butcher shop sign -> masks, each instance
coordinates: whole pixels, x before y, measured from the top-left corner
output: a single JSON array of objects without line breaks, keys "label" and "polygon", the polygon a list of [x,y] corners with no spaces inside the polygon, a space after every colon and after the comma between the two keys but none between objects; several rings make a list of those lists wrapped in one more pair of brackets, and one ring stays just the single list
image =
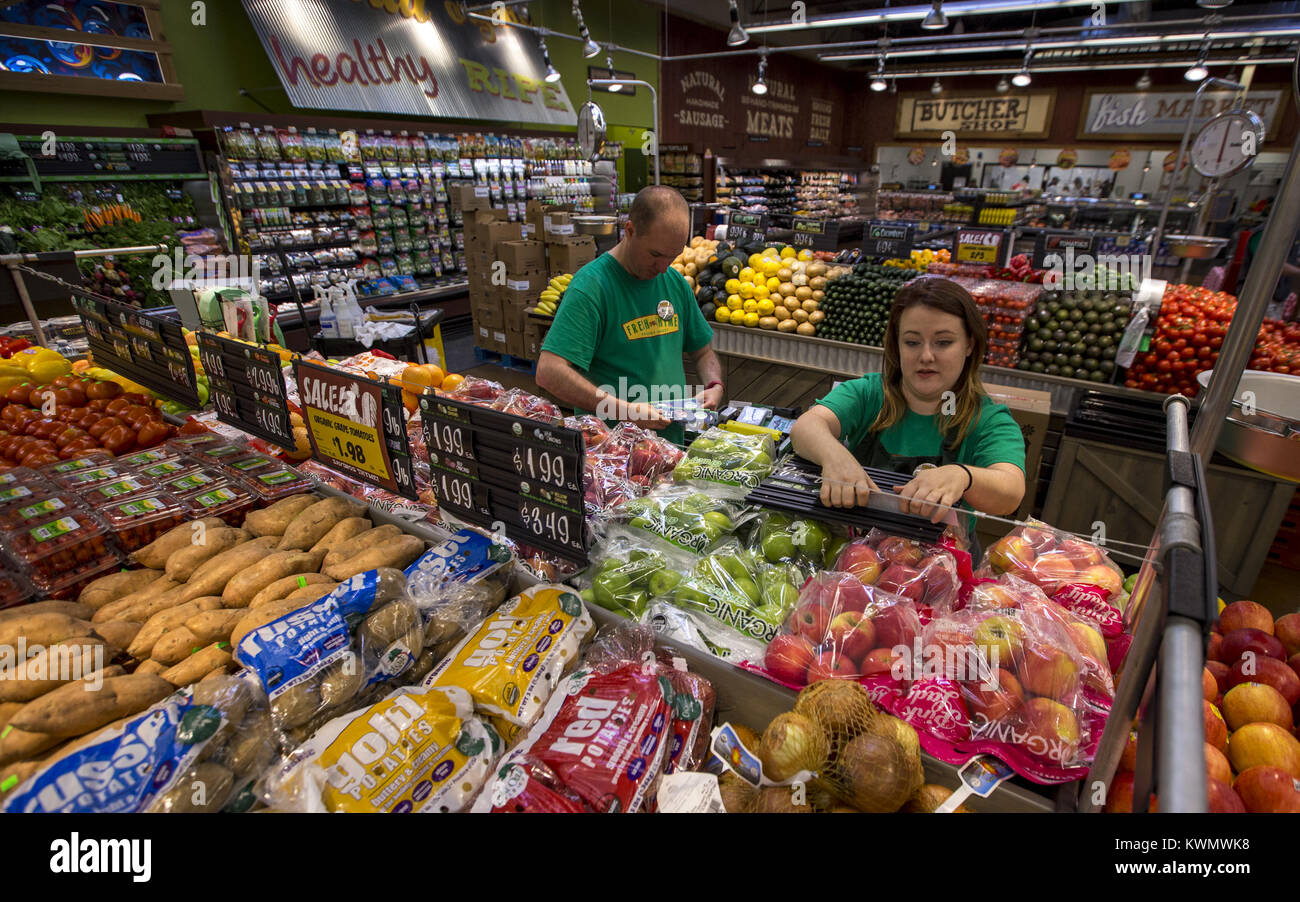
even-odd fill
[{"label": "butcher shop sign", "polygon": [[960,139],[1005,137],[1042,138],[1048,136],[1055,97],[1055,91],[1037,91],[1015,94],[944,94],[936,96],[929,93],[900,94],[895,135],[899,138],[936,138],[946,131],[953,131]]}]

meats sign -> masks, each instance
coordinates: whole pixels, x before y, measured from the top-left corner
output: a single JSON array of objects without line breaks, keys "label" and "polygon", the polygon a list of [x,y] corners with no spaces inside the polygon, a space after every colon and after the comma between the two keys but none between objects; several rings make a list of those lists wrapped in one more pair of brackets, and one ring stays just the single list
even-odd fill
[{"label": "meats sign", "polygon": [[243,5],[292,103],[297,107],[384,112],[405,115],[573,125],[576,117],[562,84],[546,84],[543,79],[545,68],[536,41],[520,30],[467,18],[460,4],[421,0],[308,0],[243,0]]}]

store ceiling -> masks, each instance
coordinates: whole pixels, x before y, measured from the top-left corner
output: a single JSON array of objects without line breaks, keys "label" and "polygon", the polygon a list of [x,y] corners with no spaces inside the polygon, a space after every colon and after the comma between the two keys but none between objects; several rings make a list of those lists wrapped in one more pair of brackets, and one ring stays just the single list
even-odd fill
[{"label": "store ceiling", "polygon": [[[1093,24],[1094,4],[1077,0],[1014,3],[997,0],[949,0],[944,4],[949,26],[941,30],[922,30],[920,16],[929,10],[930,0],[897,0],[885,3],[862,0],[806,0],[806,27],[790,28],[792,4],[781,0],[739,0],[740,21],[751,32],[748,44],[730,49],[721,38],[717,50],[756,52],[761,48],[797,47],[800,56],[851,69],[874,72],[878,64],[879,40],[887,34],[886,69],[888,74],[946,71],[1016,71],[1023,62],[1027,29],[1039,29],[1029,43],[1032,48],[1031,69],[1098,66],[1142,68],[1151,64],[1189,62],[1201,52],[1207,30],[1215,35],[1208,50],[1209,60],[1237,60],[1248,55],[1271,59],[1293,57],[1300,38],[1300,1],[1236,0],[1223,9],[1203,9],[1193,0],[1146,0],[1105,3],[1105,26]],[[731,28],[727,0],[650,0],[676,16],[720,29]],[[910,17],[897,21],[842,24],[845,17],[906,14],[910,10]],[[991,13],[974,11],[992,6],[1024,8]],[[818,25],[823,20],[841,20],[838,24]],[[1212,66],[1213,74],[1227,74]]]}]

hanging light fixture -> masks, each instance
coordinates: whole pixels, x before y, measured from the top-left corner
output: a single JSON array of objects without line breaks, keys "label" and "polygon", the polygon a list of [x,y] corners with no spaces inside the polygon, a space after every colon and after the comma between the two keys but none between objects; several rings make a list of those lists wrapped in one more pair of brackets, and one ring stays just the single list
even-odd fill
[{"label": "hanging light fixture", "polygon": [[[612,56],[607,53],[606,62],[610,80],[616,78]],[[623,87],[621,83],[616,83],[609,86],[608,91],[616,93],[621,91]]]},{"label": "hanging light fixture", "polygon": [[1221,9],[1231,5],[1234,0],[1197,0],[1197,6],[1202,8],[1213,9]]},{"label": "hanging light fixture", "polygon": [[757,79],[751,87],[751,92],[759,96],[764,95],[768,92],[768,88],[765,82],[765,76],[767,65],[767,51],[763,50],[760,54]]},{"label": "hanging light fixture", "polygon": [[741,46],[747,43],[749,39],[748,34],[740,23],[737,0],[730,0],[730,15],[731,27],[727,39],[728,46],[736,47]]},{"label": "hanging light fixture", "polygon": [[932,95],[938,95],[944,91],[940,80],[936,77],[930,88]]},{"label": "hanging light fixture", "polygon": [[1029,64],[1032,54],[1032,49],[1027,47],[1021,70],[1014,75],[1011,80],[1013,85],[1017,87],[1026,87],[1031,83],[1032,79],[1029,70]]},{"label": "hanging light fixture", "polygon": [[929,30],[940,30],[948,27],[948,20],[942,8],[942,0],[934,0],[932,9],[923,20],[921,24],[922,29]]},{"label": "hanging light fixture", "polygon": [[879,44],[880,54],[878,58],[877,70],[870,84],[871,89],[876,92],[882,92],[886,90],[888,86],[884,75],[886,62],[886,53],[888,44],[887,38],[882,37]]},{"label": "hanging light fixture", "polygon": [[573,0],[572,12],[578,24],[579,33],[584,42],[583,53],[584,58],[591,59],[599,55],[601,48],[591,37],[584,20],[578,0]]},{"label": "hanging light fixture", "polygon": [[997,93],[1006,93],[1010,88],[1010,84],[1006,76],[1004,74],[1000,79],[996,86]]},{"label": "hanging light fixture", "polygon": [[1152,82],[1149,74],[1149,70],[1144,70],[1143,74],[1140,76],[1135,85],[1138,90],[1145,91],[1151,89]]},{"label": "hanging light fixture", "polygon": [[553,84],[561,80],[561,74],[555,69],[550,58],[546,43],[544,38],[539,38],[539,45],[545,67],[544,82]]},{"label": "hanging light fixture", "polygon": [[1207,39],[1203,42],[1202,47],[1195,64],[1187,69],[1184,73],[1184,78],[1190,82],[1199,82],[1204,80],[1209,75],[1209,71],[1206,65],[1209,49],[1208,35]]}]

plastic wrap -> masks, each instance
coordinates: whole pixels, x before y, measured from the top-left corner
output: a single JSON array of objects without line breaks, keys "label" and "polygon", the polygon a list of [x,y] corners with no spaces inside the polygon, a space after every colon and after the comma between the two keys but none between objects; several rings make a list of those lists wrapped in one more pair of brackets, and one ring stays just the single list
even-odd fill
[{"label": "plastic wrap", "polygon": [[766,563],[762,558],[733,539],[722,543],[708,555],[697,560],[666,599],[682,608],[702,613],[764,644],[775,635],[798,596],[789,568]]},{"label": "plastic wrap", "polygon": [[741,497],[758,486],[772,471],[775,449],[771,437],[767,435],[744,435],[716,427],[709,429],[688,447],[685,455],[674,469],[674,481],[706,487],[710,484]]},{"label": "plastic wrap", "polygon": [[[865,538],[853,541],[841,549],[834,564],[834,570],[855,574],[863,583],[905,598],[931,609],[946,611],[960,606],[960,591],[963,583],[959,573],[963,566],[952,550],[936,545],[890,536],[874,528]],[[969,556],[957,549],[956,554],[964,556],[966,577],[970,577]]]},{"label": "plastic wrap", "polygon": [[602,525],[609,530],[626,533],[654,544],[662,542],[669,548],[699,554],[711,549],[734,534],[737,528],[753,515],[753,510],[737,502],[715,497],[688,486],[665,485],[657,488],[643,498],[629,500],[609,512]]},{"label": "plastic wrap", "polygon": [[846,528],[815,519],[797,517],[783,512],[764,510],[749,525],[748,545],[755,555],[775,566],[783,566],[790,569],[792,583],[800,586],[805,579],[824,569],[832,569],[838,552],[849,541]]},{"label": "plastic wrap", "polygon": [[700,611],[680,607],[666,599],[652,602],[641,619],[665,640],[700,650],[729,663],[739,666],[749,662],[758,662],[763,659],[766,642],[743,633]]},{"label": "plastic wrap", "polygon": [[405,569],[410,598],[419,608],[425,627],[425,646],[435,647],[459,640],[505,600],[513,580],[516,561],[509,548],[474,530],[462,529],[443,543],[432,548]]},{"label": "plastic wrap", "polygon": [[436,394],[441,397],[456,401],[487,406],[501,397],[505,389],[498,383],[472,376],[465,376],[462,381],[450,390],[437,389]]},{"label": "plastic wrap", "polygon": [[562,417],[560,410],[555,404],[521,389],[506,390],[488,405],[493,409],[511,415],[530,419],[552,425],[560,424]]},{"label": "plastic wrap", "polygon": [[[638,485],[643,491],[660,482],[669,479],[674,468],[683,456],[683,452],[670,442],[631,423],[622,422],[607,431],[598,445],[587,444],[587,462]],[[584,428],[584,435],[591,430]]]},{"label": "plastic wrap", "polygon": [[682,578],[677,568],[680,564],[675,560],[670,561],[661,551],[650,549],[632,539],[617,539],[603,544],[599,556],[599,562],[594,562],[579,578],[582,599],[589,604],[594,604],[636,620],[644,614],[652,598],[670,595]]},{"label": "plastic wrap", "polygon": [[608,471],[597,463],[593,463],[589,456],[584,465],[584,508],[590,520],[596,514],[616,507],[631,499],[639,497],[642,490],[631,482]]}]

